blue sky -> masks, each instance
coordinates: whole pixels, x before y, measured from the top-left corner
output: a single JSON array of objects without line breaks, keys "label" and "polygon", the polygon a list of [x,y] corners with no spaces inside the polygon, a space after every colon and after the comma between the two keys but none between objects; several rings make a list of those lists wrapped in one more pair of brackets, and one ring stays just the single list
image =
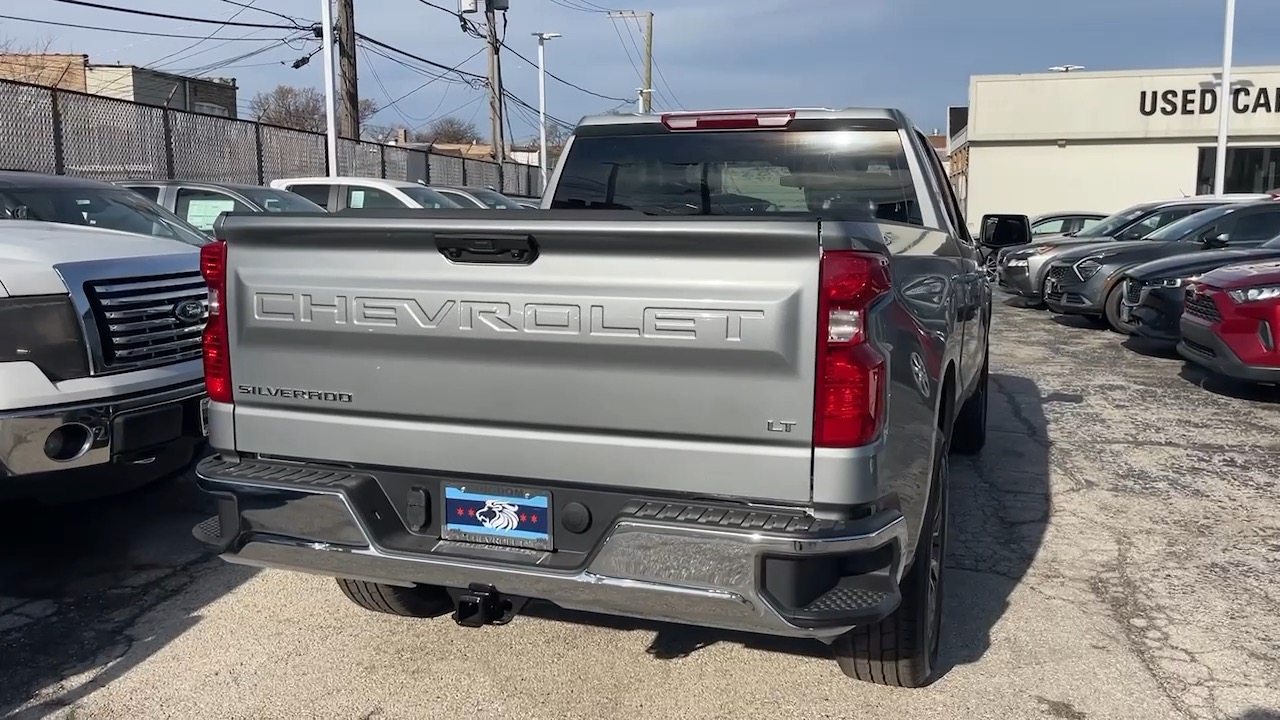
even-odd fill
[{"label": "blue sky", "polygon": [[[965,103],[970,74],[1038,72],[1052,65],[1077,64],[1096,70],[1210,66],[1220,64],[1224,2],[1217,0],[1075,0],[1068,2],[973,0],[963,3],[917,0],[701,0],[635,0],[643,4],[618,5],[623,0],[509,0],[507,44],[532,60],[536,52],[535,31],[562,33],[548,44],[548,70],[606,97],[633,98],[640,83],[634,64],[639,27],[611,20],[591,6],[655,12],[656,107],[814,106],[885,105],[901,107],[926,131],[945,126],[945,106]],[[209,73],[238,78],[242,112],[254,93],[284,83],[322,87],[321,68],[316,62],[295,71],[287,65],[316,46],[309,41],[280,44],[287,31],[224,27],[206,42],[49,26],[0,18],[0,34],[20,41],[49,37],[57,51],[87,53],[94,63],[120,62],[180,71],[212,65],[256,50],[260,53]],[[487,107],[481,91],[439,80],[413,92],[429,78],[414,70],[368,52],[360,54],[360,94],[382,104],[408,95],[375,117],[378,124],[418,127],[443,114],[471,120],[487,135]],[[355,0],[358,32],[451,67],[484,48],[482,41],[464,35],[451,15],[414,0]],[[274,24],[284,21],[259,9],[310,20],[319,19],[320,0],[237,0],[258,9],[244,9],[224,0],[175,3],[168,0],[98,0],[114,6],[223,20]],[[4,3],[3,15],[103,27],[205,36],[219,27],[128,15],[45,0]],[[1280,64],[1274,33],[1278,9],[1274,0],[1238,0],[1235,64]],[[621,105],[549,81],[548,112],[569,121]],[[506,88],[537,107],[537,69],[509,54],[503,58]],[[517,110],[510,116],[516,138],[532,137],[535,125]],[[482,52],[461,67],[480,76],[486,73]],[[453,9],[457,0],[431,0]]]}]

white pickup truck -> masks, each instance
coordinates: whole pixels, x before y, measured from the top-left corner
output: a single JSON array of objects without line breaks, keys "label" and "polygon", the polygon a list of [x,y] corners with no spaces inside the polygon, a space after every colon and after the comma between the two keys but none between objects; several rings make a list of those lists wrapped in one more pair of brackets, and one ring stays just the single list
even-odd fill
[{"label": "white pickup truck", "polygon": [[[0,500],[18,497],[58,500],[115,493],[138,486],[185,468],[204,442],[201,335],[207,314],[207,294],[197,266],[203,236],[127,190],[81,180],[24,174],[13,182],[0,176],[0,288]],[[147,234],[105,228],[146,222],[155,223]]]}]

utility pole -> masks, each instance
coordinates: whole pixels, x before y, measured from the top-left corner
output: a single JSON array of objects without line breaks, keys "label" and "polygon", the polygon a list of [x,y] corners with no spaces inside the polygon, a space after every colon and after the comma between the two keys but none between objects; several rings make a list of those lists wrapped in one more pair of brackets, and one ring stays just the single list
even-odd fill
[{"label": "utility pole", "polygon": [[358,140],[360,135],[359,118],[359,98],[357,82],[356,35],[354,23],[353,0],[336,0],[336,30],[339,60],[339,124],[342,137]]},{"label": "utility pole", "polygon": [[326,121],[326,152],[328,175],[334,177],[339,175],[337,144],[338,135],[335,102],[334,42],[334,27],[331,0],[321,0],[321,31],[325,95]]},{"label": "utility pole", "polygon": [[644,34],[644,72],[643,83],[644,87],[640,89],[640,113],[648,113],[652,111],[653,82],[653,36],[654,12],[615,11],[607,13],[610,19],[636,20],[645,19]]},{"label": "utility pole", "polygon": [[498,37],[497,10],[507,10],[507,0],[486,0],[485,15],[487,30],[488,58],[488,80],[490,95],[491,138],[493,147],[492,156],[495,162],[502,163],[505,158],[504,115],[504,103],[500,59],[500,46]]}]

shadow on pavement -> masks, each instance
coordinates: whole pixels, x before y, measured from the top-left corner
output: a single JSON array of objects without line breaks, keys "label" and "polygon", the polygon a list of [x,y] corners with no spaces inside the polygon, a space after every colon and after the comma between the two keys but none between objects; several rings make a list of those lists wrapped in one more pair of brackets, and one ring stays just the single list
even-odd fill
[{"label": "shadow on pavement", "polygon": [[1040,310],[1046,310],[1047,308],[1042,301],[1035,300],[1014,295],[1007,295],[999,301],[1006,307],[1019,309]]},{"label": "shadow on pavement", "polygon": [[1272,710],[1261,708],[1253,708],[1240,715],[1233,718],[1230,720],[1280,720],[1280,710]]},{"label": "shadow on pavement", "polygon": [[1050,316],[1054,323],[1066,327],[1080,329],[1100,330],[1108,328],[1106,322],[1101,318],[1091,316],[1075,315],[1054,314]]},{"label": "shadow on pavement", "polygon": [[[1043,540],[1050,512],[1049,479],[1049,444],[1043,406],[1047,402],[1083,402],[1078,396],[1043,396],[1034,382],[1025,378],[992,373],[988,440],[984,452],[977,458],[952,457],[950,506],[951,530],[940,664],[940,675],[955,666],[979,661],[990,646],[991,631],[1009,606],[1009,595],[1026,573]],[[657,659],[680,659],[715,643],[728,642],[754,649],[827,659],[832,653],[824,643],[605,616],[566,610],[544,603],[529,604],[524,613],[537,617],[623,630],[655,633],[647,652]]]},{"label": "shadow on pavement", "polygon": [[[190,473],[120,496],[60,506],[9,503],[0,506],[0,678],[0,717],[39,717],[73,704],[142,661],[200,620],[196,610],[250,578],[252,570],[226,564],[205,552],[190,535],[190,527],[213,514],[212,504],[196,489]],[[160,628],[140,637],[134,626],[162,603],[185,593],[183,607],[173,609],[173,617],[147,618]],[[15,711],[31,702],[40,703],[18,715]]]},{"label": "shadow on pavement", "polygon": [[1161,359],[1177,359],[1181,357],[1176,348],[1176,343],[1163,342],[1138,336],[1130,336],[1120,344],[1131,352],[1147,357]]},{"label": "shadow on pavement", "polygon": [[1280,386],[1251,383],[1217,375],[1191,362],[1186,362],[1179,372],[1179,377],[1188,382],[1212,393],[1236,399],[1261,403],[1280,404]]}]

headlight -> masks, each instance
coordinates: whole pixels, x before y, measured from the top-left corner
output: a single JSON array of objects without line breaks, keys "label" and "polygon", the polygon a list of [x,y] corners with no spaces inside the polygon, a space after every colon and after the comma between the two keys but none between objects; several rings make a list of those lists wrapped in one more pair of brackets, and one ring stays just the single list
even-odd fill
[{"label": "headlight", "polygon": [[1148,285],[1167,288],[1178,288],[1193,282],[1196,280],[1196,277],[1190,277],[1186,278],[1169,278],[1157,280],[1147,284]]},{"label": "headlight", "polygon": [[0,299],[0,362],[32,362],[53,382],[89,376],[87,352],[76,313],[68,296],[37,296]]},{"label": "headlight", "polygon": [[1256,302],[1280,298],[1280,285],[1274,286],[1262,286],[1244,289],[1232,290],[1227,291],[1229,295],[1236,303],[1243,303]]},{"label": "headlight", "polygon": [[1028,258],[1012,258],[1006,263],[1006,267],[1028,267]]},{"label": "headlight", "polygon": [[1078,261],[1074,266],[1077,274],[1082,280],[1088,280],[1100,270],[1101,266],[1100,260],[1102,256],[1089,256]]}]

